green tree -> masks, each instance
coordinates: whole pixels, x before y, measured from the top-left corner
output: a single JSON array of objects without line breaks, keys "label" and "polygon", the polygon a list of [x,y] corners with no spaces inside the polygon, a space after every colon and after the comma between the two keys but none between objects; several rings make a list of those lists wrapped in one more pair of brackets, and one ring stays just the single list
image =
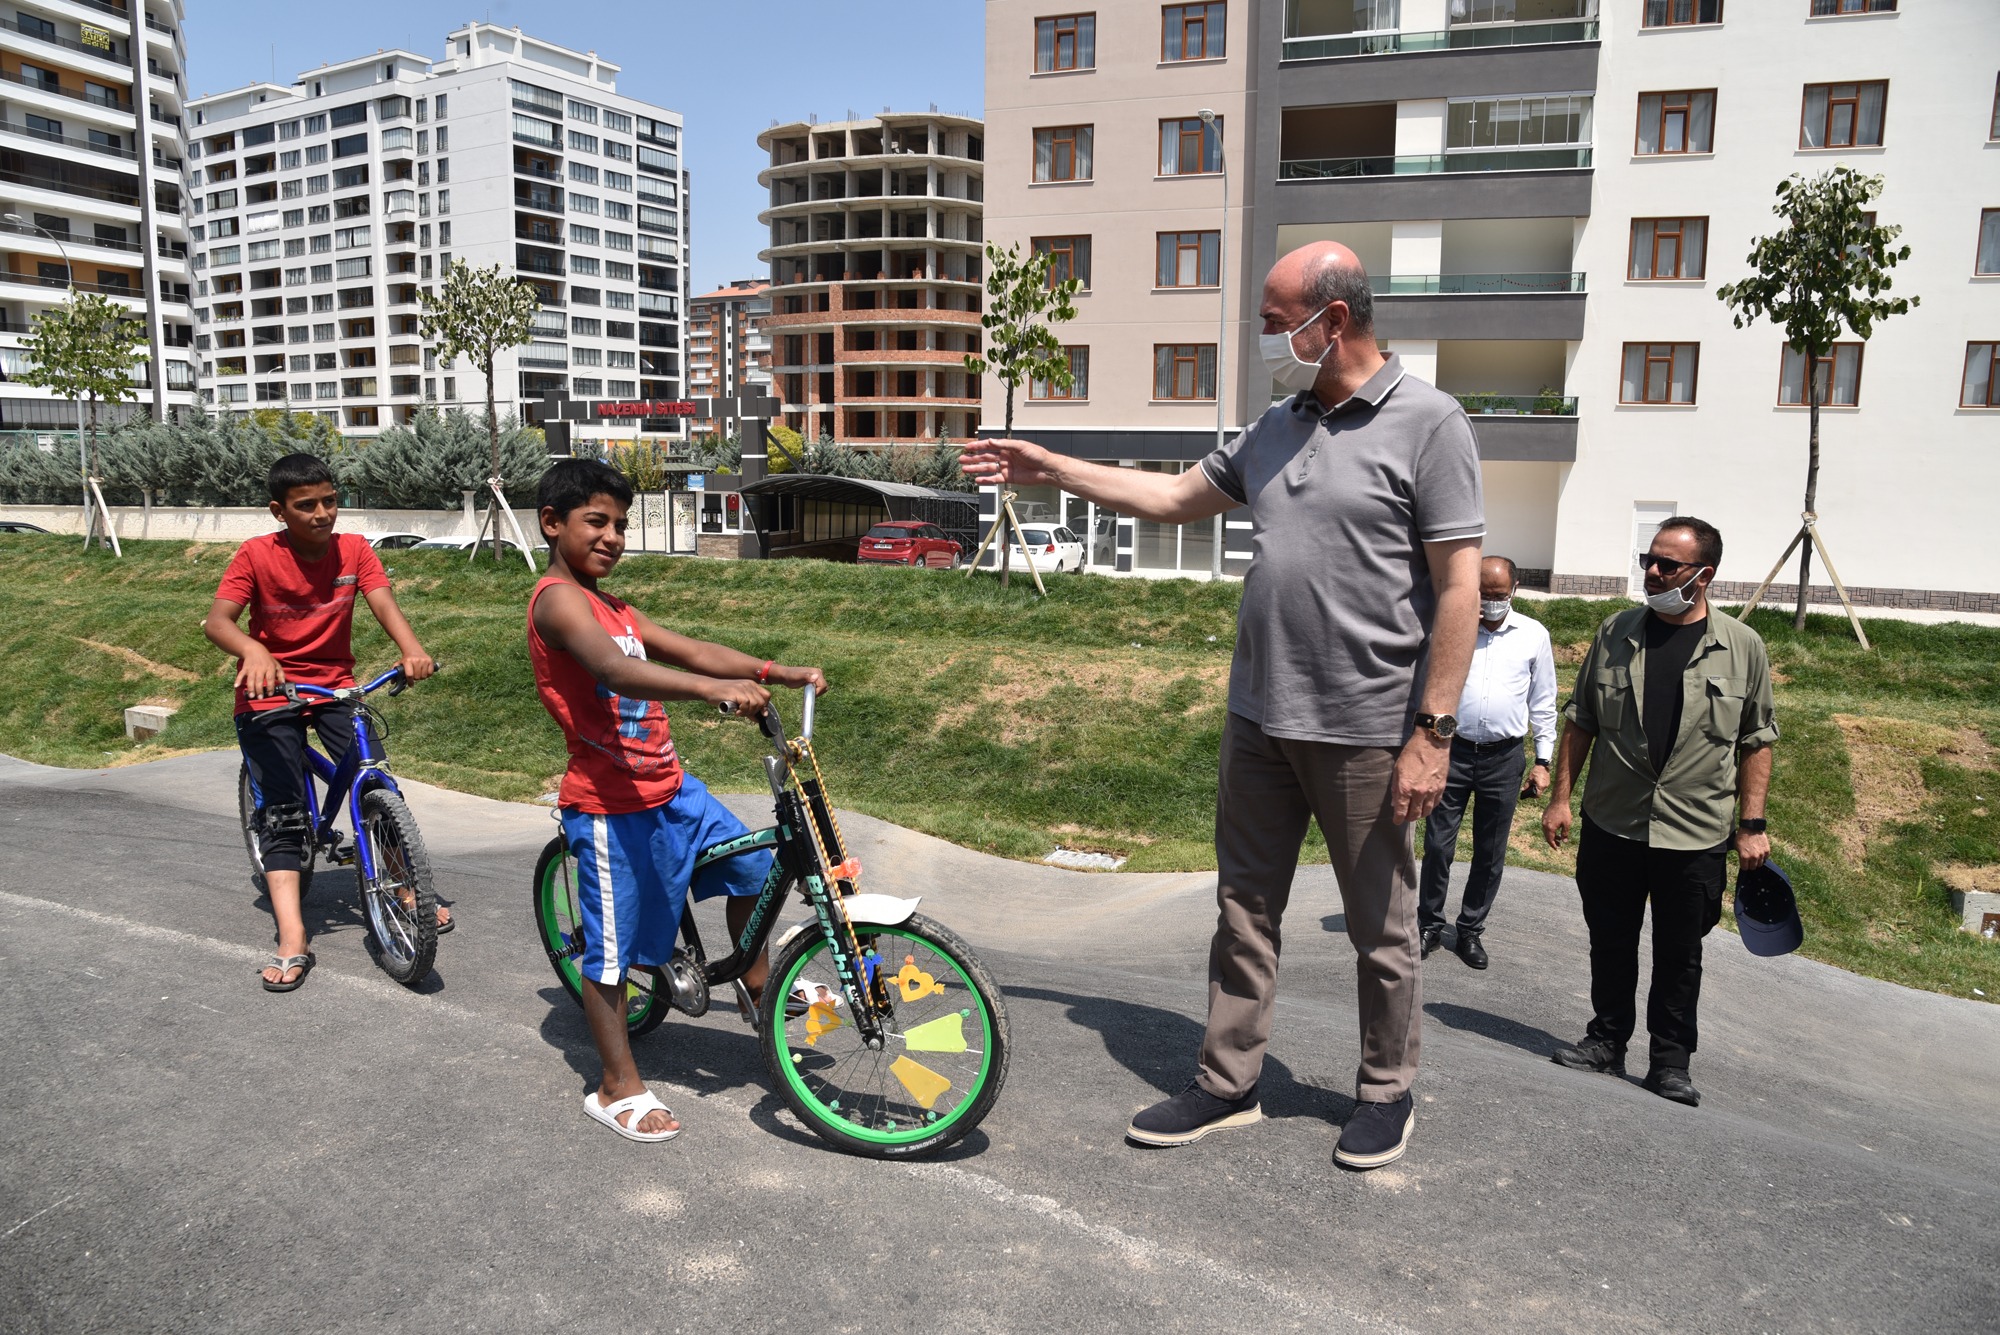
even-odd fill
[{"label": "green tree", "polygon": [[992,372],[1005,386],[1004,431],[1011,436],[1016,392],[1023,382],[1046,382],[1065,391],[1074,385],[1068,357],[1051,326],[1075,318],[1073,299],[1081,284],[1074,278],[1052,283],[1050,271],[1053,256],[1048,252],[1032,252],[1023,260],[1016,244],[1003,251],[990,241],[985,247],[988,264],[986,309],[980,318],[985,334],[986,355],[967,354],[963,362],[968,372],[976,376]]},{"label": "green tree", "polygon": [[[433,342],[439,359],[447,365],[463,354],[485,378],[491,476],[504,486],[511,481],[502,470],[502,451],[494,388],[494,364],[500,352],[529,342],[534,314],[541,308],[537,291],[531,284],[505,275],[498,264],[489,269],[477,269],[455,259],[438,293],[422,293],[421,337]],[[496,560],[504,558],[498,499],[491,502],[493,550]]]},{"label": "green tree", "polygon": [[414,415],[410,423],[391,426],[352,453],[343,472],[344,482],[364,493],[370,504],[400,508],[459,508],[464,492],[483,489],[487,476],[508,478],[509,502],[524,500],[547,466],[546,447],[542,433],[510,416],[499,426],[500,468],[492,468],[488,435],[470,415],[456,408],[441,413],[428,407]]},{"label": "green tree", "polygon": [[[107,296],[72,288],[63,303],[44,309],[35,316],[32,329],[22,344],[28,365],[15,378],[21,383],[49,390],[59,396],[87,404],[90,434],[95,435],[98,401],[117,403],[135,398],[132,370],[144,353],[144,329],[127,308]],[[80,461],[86,483],[92,466],[87,451]]]},{"label": "green tree", "polygon": [[[1788,346],[1803,357],[1805,398],[1809,407],[1809,444],[1802,529],[1792,542],[1801,549],[1794,628],[1804,629],[1812,551],[1818,543],[1815,509],[1820,460],[1821,359],[1829,357],[1844,328],[1865,342],[1877,321],[1906,312],[1921,302],[1919,297],[1891,297],[1892,269],[1911,255],[1909,246],[1894,246],[1902,228],[1872,224],[1865,207],[1881,193],[1884,179],[1841,166],[1813,179],[1798,174],[1778,184],[1773,212],[1786,222],[1783,230],[1755,240],[1747,258],[1752,276],[1717,288],[1717,297],[1732,309],[1734,326],[1742,329],[1762,317],[1784,328]],[[1856,619],[1853,625],[1864,646],[1867,640]]]}]

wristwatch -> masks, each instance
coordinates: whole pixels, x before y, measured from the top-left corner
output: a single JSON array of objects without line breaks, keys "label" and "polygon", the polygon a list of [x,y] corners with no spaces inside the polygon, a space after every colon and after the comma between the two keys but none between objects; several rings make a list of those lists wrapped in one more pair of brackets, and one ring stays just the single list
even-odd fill
[{"label": "wristwatch", "polygon": [[1454,715],[1447,714],[1416,713],[1412,721],[1417,728],[1429,731],[1439,740],[1448,741],[1454,737],[1457,731],[1457,721]]},{"label": "wristwatch", "polygon": [[1741,818],[1738,824],[1739,831],[1750,834],[1765,834],[1767,830],[1767,818]]}]

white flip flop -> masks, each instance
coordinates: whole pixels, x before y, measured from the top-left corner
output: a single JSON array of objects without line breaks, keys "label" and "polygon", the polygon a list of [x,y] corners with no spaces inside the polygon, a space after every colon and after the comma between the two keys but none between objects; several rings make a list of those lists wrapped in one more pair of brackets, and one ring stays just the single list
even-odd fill
[{"label": "white flip flop", "polygon": [[[681,1133],[679,1127],[667,1131],[650,1133],[635,1129],[651,1111],[660,1110],[671,1116],[673,1111],[647,1090],[639,1094],[615,1101],[608,1105],[600,1104],[596,1090],[587,1094],[583,1101],[586,1114],[594,1120],[607,1125],[623,1137],[637,1142],[650,1143],[668,1140]],[[628,1111],[633,1115],[629,1126],[618,1121],[619,1115]]]}]

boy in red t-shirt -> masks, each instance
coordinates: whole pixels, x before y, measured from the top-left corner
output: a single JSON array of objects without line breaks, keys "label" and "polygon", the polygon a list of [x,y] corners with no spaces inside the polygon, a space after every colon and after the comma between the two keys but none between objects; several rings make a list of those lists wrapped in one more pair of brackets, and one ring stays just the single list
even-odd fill
[{"label": "boy in red t-shirt", "polygon": [[[827,689],[819,668],[785,666],[670,632],[598,587],[622,557],[632,488],[618,472],[593,460],[564,460],[549,468],[538,489],[539,523],[550,547],[550,569],[531,595],[527,635],[538,695],[564,733],[570,760],[557,797],[565,838],[578,863],[578,895],[584,950],[578,961],[586,1016],[604,1068],[598,1087],[584,1098],[586,1113],[631,1140],[666,1141],[680,1130],[672,1113],[648,1089],[632,1060],[623,1004],[626,973],[633,968],[656,969],[670,960],[687,896],[730,895],[727,917],[732,937],[743,931],[772,861],[768,850],[731,857],[693,874],[699,852],[748,831],[678,760],[661,700],[695,700],[735,706],[743,718],[759,717],[770,699],[766,684]],[[744,976],[746,1018],[769,969],[761,960]]]},{"label": "boy in red t-shirt", "polygon": [[[268,477],[271,512],[285,527],[242,544],[226,570],[202,629],[212,643],[241,661],[236,677],[235,729],[254,785],[263,800],[264,833],[260,842],[267,891],[278,927],[278,949],[262,973],[265,990],[284,993],[299,987],[314,964],[301,911],[300,874],[312,819],[301,780],[308,713],[269,715],[268,711],[288,703],[280,688],[287,682],[335,688],[354,685],[351,633],[355,598],[363,597],[401,654],[400,667],[412,682],[430,677],[435,668],[394,601],[386,574],[368,542],[357,534],[334,534],[339,497],[326,463],[312,454],[294,453],[274,462]],[[337,763],[353,740],[352,704],[328,702],[308,711],[328,756]],[[246,606],[251,612],[248,635],[236,624]],[[439,931],[450,930],[447,912],[439,907]]]}]

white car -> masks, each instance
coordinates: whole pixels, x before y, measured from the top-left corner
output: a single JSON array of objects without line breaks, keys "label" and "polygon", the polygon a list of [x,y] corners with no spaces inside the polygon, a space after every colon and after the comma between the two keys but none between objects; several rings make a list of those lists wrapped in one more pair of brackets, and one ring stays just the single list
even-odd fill
[{"label": "white car", "polygon": [[[414,544],[412,550],[467,552],[476,545],[489,548],[492,540],[489,536],[484,538],[466,537],[452,537],[427,539]],[[520,552],[520,543],[509,537],[504,539],[506,547],[515,552]],[[536,551],[546,551],[545,547],[537,545]]]},{"label": "white car", "polygon": [[382,532],[368,531],[360,535],[377,551],[406,549],[415,547],[427,541],[424,535],[410,532]]},{"label": "white car", "polygon": [[1084,547],[1082,541],[1067,527],[1025,523],[1020,531],[1028,546],[1025,554],[1019,540],[1014,542],[1009,562],[1012,566],[1023,570],[1027,569],[1027,555],[1031,553],[1036,571],[1058,573],[1078,571],[1084,564]]}]

